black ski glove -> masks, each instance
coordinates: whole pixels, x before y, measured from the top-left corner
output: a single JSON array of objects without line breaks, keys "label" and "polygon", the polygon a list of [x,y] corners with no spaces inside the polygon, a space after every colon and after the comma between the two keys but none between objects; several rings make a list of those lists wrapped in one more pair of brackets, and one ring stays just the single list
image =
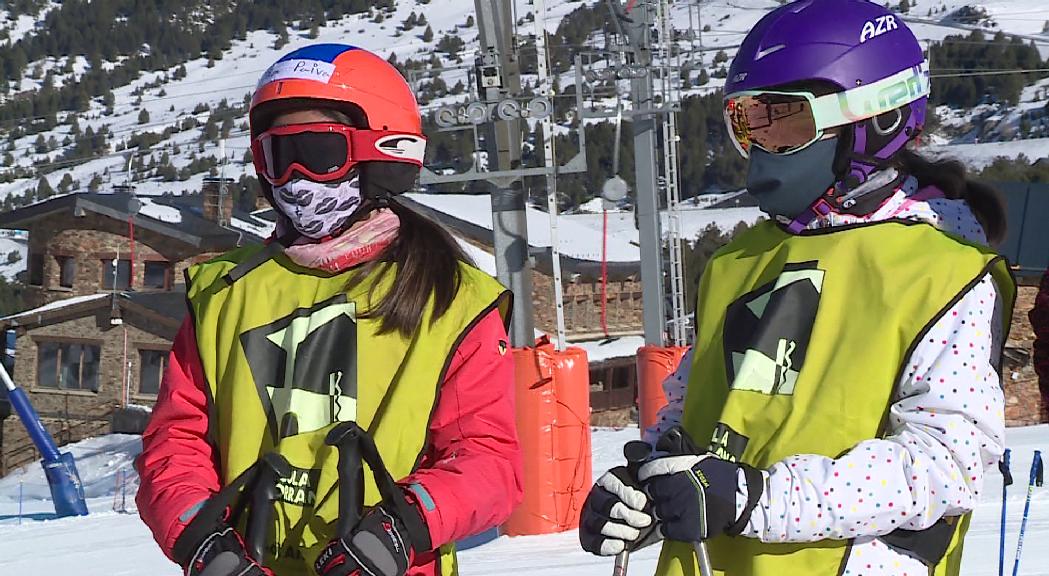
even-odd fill
[{"label": "black ski glove", "polygon": [[[722,534],[739,535],[746,526],[752,512],[763,492],[763,479],[761,473],[753,467],[718,458],[710,453],[699,454],[673,455],[656,458],[643,465],[639,470],[638,477],[653,502],[654,513],[660,522],[663,535],[668,539],[683,542],[694,542],[706,540]],[[738,474],[742,470],[746,478],[747,498],[741,510],[737,511]]]},{"label": "black ski glove", "polygon": [[407,571],[416,553],[431,550],[430,538],[423,519],[417,508],[411,505],[398,508],[415,517],[403,519],[383,504],[371,509],[346,538],[338,538],[330,541],[315,562],[315,570],[319,576],[403,576]]},{"label": "black ski glove", "polygon": [[224,523],[214,526],[213,530],[200,539],[200,527],[191,523],[175,543],[174,551],[175,559],[183,567],[185,576],[274,576],[273,572],[259,564],[247,550],[242,537],[235,529]]},{"label": "black ski glove", "polygon": [[600,477],[593,487],[584,503],[580,519],[579,535],[581,547],[594,555],[613,556],[624,550],[632,551],[645,547],[662,539],[657,521],[653,513],[651,500],[645,493],[636,477],[636,468],[652,449],[647,444],[639,441],[632,441],[624,448],[626,454],[633,452],[636,460],[635,464],[615,467]]}]

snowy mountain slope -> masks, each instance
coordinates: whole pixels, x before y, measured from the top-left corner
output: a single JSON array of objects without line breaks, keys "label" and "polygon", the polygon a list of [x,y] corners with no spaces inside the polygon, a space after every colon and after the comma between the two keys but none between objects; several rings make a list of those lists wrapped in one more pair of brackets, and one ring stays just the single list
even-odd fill
[{"label": "snowy mountain slope", "polygon": [[[228,159],[223,175],[235,179],[254,172],[245,162],[248,145],[244,110],[238,110],[223,148],[217,138],[203,138],[203,126],[210,113],[204,106],[213,108],[222,101],[241,108],[261,72],[282,54],[313,42],[346,42],[405,59],[425,60],[437,53],[445,67],[457,65],[453,59],[436,51],[436,45],[445,34],[460,36],[467,44],[459,56],[468,67],[477,49],[477,29],[463,27],[475,8],[471,0],[440,0],[440,5],[409,0],[397,3],[395,11],[380,23],[370,14],[351,15],[320,27],[315,40],[297,23],[291,23],[288,45],[275,49],[276,34],[264,31],[250,32],[214,62],[202,57],[185,63],[185,77],[177,79],[178,65],[160,72],[143,73],[130,84],[114,89],[115,104],[110,115],[99,98],[92,101],[87,111],[78,115],[80,130],[106,128],[111,132],[105,156],[73,166],[62,158],[70,132],[68,123],[42,134],[46,142],[54,137],[55,148],[38,153],[35,133],[15,140],[11,163],[3,168],[20,167],[29,175],[0,185],[0,197],[24,194],[38,186],[41,169],[56,170],[46,175],[50,187],[56,190],[67,173],[74,184],[71,189],[85,189],[94,176],[100,177],[102,191],[125,179],[128,151],[123,149],[135,135],[150,131],[161,135],[146,155],[137,148],[132,168],[136,179],[146,178],[138,191],[149,194],[198,190],[206,168],[181,181],[165,182],[142,167],[167,155],[175,168],[186,168],[194,157]],[[673,3],[672,15],[675,28],[702,30],[702,50],[698,37],[679,41],[684,51],[691,51],[694,70],[704,66],[714,73],[728,63],[713,64],[719,49],[730,60],[743,36],[767,11],[780,4],[775,0],[717,0]],[[967,33],[973,26],[950,16],[967,4],[985,10],[990,19],[977,23],[988,30],[1021,34],[1036,40],[1044,55],[1049,56],[1049,35],[1041,33],[1049,17],[1049,6],[1041,0],[915,0],[907,18],[921,20],[912,25],[923,40],[938,40],[949,34]],[[1021,111],[1044,105],[1033,89],[1017,109],[1000,112],[994,139],[1013,139]],[[582,5],[594,5],[597,1],[549,0],[544,21],[547,31],[555,31],[563,16]],[[412,13],[425,14],[434,36],[428,43],[421,39],[425,26],[401,32],[401,23]],[[33,31],[24,16],[14,21],[0,19],[13,38]],[[56,85],[74,81],[88,64],[82,56],[73,56],[73,74],[57,74]],[[67,57],[54,57],[34,64],[58,71],[65,69]],[[980,148],[966,151],[966,157],[978,156],[987,163],[997,150]],[[165,135],[159,134],[192,118],[201,125]],[[687,93],[703,93],[719,86],[723,81],[714,76],[708,85],[689,89]],[[466,75],[461,68],[442,76],[449,87]],[[532,8],[528,0],[516,0],[517,16],[523,19]],[[987,111],[961,112],[959,122],[970,122],[973,116]],[[532,34],[532,24],[522,21],[518,31],[523,35]],[[426,109],[461,97],[450,96],[425,105]],[[571,71],[560,79],[563,87],[575,82]],[[23,80],[26,89],[41,84],[27,75]],[[1030,156],[1049,155],[1049,149],[1038,148]],[[148,120],[139,117],[145,110]]]},{"label": "snowy mountain slope", "polygon": [[[186,77],[176,80],[177,65],[165,71],[144,73],[130,84],[113,90],[116,104],[111,115],[107,115],[103,104],[95,98],[87,112],[77,115],[81,130],[107,128],[112,135],[108,156],[65,169],[59,156],[64,147],[44,153],[37,153],[34,145],[37,135],[28,135],[14,142],[15,165],[27,168],[61,168],[45,176],[55,189],[66,173],[85,187],[94,174],[103,174],[103,188],[123,181],[126,161],[121,149],[133,135],[148,132],[158,133],[192,117],[204,124],[209,112],[192,112],[206,106],[213,107],[223,100],[238,106],[250,96],[259,77],[271,63],[292,50],[315,42],[342,42],[373,50],[385,56],[395,54],[399,60],[429,58],[440,38],[446,34],[460,35],[468,44],[460,55],[469,60],[476,49],[477,28],[461,28],[475,10],[471,0],[441,0],[441,10],[417,2],[400,2],[393,13],[381,23],[372,22],[370,13],[351,15],[320,27],[318,37],[312,40],[306,31],[298,30],[290,34],[288,44],[278,49],[273,47],[278,35],[265,31],[250,32],[244,41],[235,40],[231,49],[215,62],[202,57],[185,64]],[[201,142],[202,129],[195,128],[174,134],[151,147],[153,159],[159,159],[164,152],[171,154],[173,163],[177,168],[188,164],[190,153],[220,158],[218,141]],[[242,112],[223,149],[231,164],[224,175],[236,179],[242,174],[253,174],[252,168],[242,162],[248,147],[246,116]],[[157,193],[199,190],[201,173],[188,181],[167,183],[152,181],[139,192]],[[435,38],[427,43],[421,39],[425,25],[406,32],[399,31],[402,23],[411,13],[426,13]],[[38,185],[38,180],[35,176],[0,185],[0,198],[12,194],[22,194]],[[554,0],[547,3],[551,10],[547,24],[555,28],[561,15],[574,8],[573,2]],[[60,143],[69,133],[69,125],[42,133],[45,140],[53,137]],[[55,58],[46,63],[48,68],[59,68],[65,58]],[[140,170],[145,158],[139,153],[135,162]],[[149,121],[140,122],[142,111],[148,114]],[[59,74],[56,84],[66,80]]]},{"label": "snowy mountain slope", "polygon": [[[26,259],[28,250],[27,240],[23,237],[9,236],[5,235],[0,237],[0,275],[8,280],[13,280],[18,273],[26,269],[27,263]],[[17,256],[12,256],[12,254],[17,254]]]},{"label": "snowy mountain slope", "polygon": [[12,17],[11,11],[4,9],[0,10],[0,35],[4,44],[12,44],[25,37],[34,33],[49,11],[58,6],[58,3],[53,1],[45,4],[35,15],[31,14],[21,14],[16,17]]},{"label": "snowy mountain slope", "polygon": [[[78,469],[89,490],[91,516],[42,521],[52,510],[42,472],[36,464],[0,480],[0,574],[76,574],[80,576],[177,576],[181,571],[162,555],[136,514],[120,514],[113,511],[115,501],[120,504],[118,475],[130,469],[130,462],[141,448],[136,436],[113,435],[86,440],[68,447],[78,458]],[[460,573],[465,576],[605,576],[611,572],[612,559],[595,557],[580,551],[575,530],[559,534],[512,538],[505,537],[460,553]],[[1001,477],[996,469],[988,473],[981,502],[974,515],[964,551],[962,570],[963,576],[985,576],[996,572],[1001,508]],[[1006,557],[1011,566],[1023,510],[1027,478],[1034,449],[1042,448],[1049,426],[1007,429],[1007,441],[1013,452],[1012,472],[1016,483],[1009,488]],[[1019,575],[1027,576],[1049,576],[1049,548],[1040,544],[1049,538],[1049,487],[1034,490]],[[621,445],[639,436],[636,427],[617,430],[599,428],[592,431],[594,478],[621,461]],[[647,576],[653,573],[658,555],[658,545],[631,555],[630,574]],[[18,489],[22,483],[24,517],[18,522]],[[134,475],[127,481],[133,492]],[[125,499],[133,507],[131,491]]]}]

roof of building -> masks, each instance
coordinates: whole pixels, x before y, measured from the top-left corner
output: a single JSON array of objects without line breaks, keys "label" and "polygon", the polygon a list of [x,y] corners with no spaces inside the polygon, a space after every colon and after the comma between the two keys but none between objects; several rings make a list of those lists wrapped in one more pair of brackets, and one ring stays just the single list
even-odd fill
[{"label": "roof of building", "polygon": [[109,193],[74,193],[52,197],[34,204],[0,214],[0,229],[25,229],[35,222],[53,215],[69,213],[80,216],[88,211],[125,222],[130,218],[137,202],[139,208],[133,217],[136,226],[173,238],[207,251],[228,249],[247,242],[261,242],[272,228],[272,223],[235,209],[228,228],[203,217],[198,195],[182,196],[138,196],[122,192]]},{"label": "roof of building", "polygon": [[[583,205],[581,212],[561,214],[557,221],[557,232],[562,268],[569,274],[595,278],[602,274],[602,259],[607,262],[606,268],[610,278],[616,281],[639,273],[641,253],[634,211],[615,209],[602,213],[600,201]],[[403,197],[406,204],[441,222],[459,233],[489,246],[493,245],[491,199],[489,195],[409,193]],[[688,240],[695,239],[710,225],[727,232],[742,222],[751,225],[765,216],[758,208],[749,206],[749,195],[739,192],[706,196],[702,202],[684,201],[677,213],[681,238]],[[543,271],[547,273],[551,270],[552,246],[549,214],[527,205],[526,213],[530,251]],[[668,238],[670,227],[669,213],[664,209],[660,212],[662,236]]]},{"label": "roof of building", "polygon": [[101,293],[78,296],[55,301],[39,307],[0,318],[0,329],[26,328],[56,320],[76,318],[94,314],[98,309],[115,306],[122,311],[130,311],[150,317],[174,329],[181,324],[187,312],[185,293],[180,291],[164,292],[142,292],[127,291]]}]

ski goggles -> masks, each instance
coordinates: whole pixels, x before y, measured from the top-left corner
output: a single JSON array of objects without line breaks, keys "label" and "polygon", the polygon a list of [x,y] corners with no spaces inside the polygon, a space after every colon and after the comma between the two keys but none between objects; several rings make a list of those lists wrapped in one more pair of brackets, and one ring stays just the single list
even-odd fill
[{"label": "ski goggles", "polygon": [[259,175],[273,186],[280,186],[291,180],[294,173],[316,182],[332,182],[345,178],[358,162],[399,162],[422,166],[426,140],[422,135],[393,131],[356,129],[339,123],[310,123],[273,127],[253,139],[251,147],[254,164]]},{"label": "ski goggles", "polygon": [[733,93],[725,98],[724,115],[730,138],[742,156],[748,159],[751,146],[756,146],[770,153],[786,155],[800,151],[822,139],[830,128],[851,124],[892,111],[929,95],[930,87],[928,63],[923,62],[877,82],[833,94],[818,96],[806,91],[774,91],[758,90]]}]

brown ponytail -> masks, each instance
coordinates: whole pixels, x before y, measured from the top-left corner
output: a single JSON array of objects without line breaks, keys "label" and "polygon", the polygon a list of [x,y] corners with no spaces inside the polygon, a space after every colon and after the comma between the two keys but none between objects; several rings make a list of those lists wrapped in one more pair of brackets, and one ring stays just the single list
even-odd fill
[{"label": "brown ponytail", "polygon": [[375,270],[385,275],[395,268],[396,274],[391,291],[375,306],[361,314],[362,318],[381,318],[380,334],[396,331],[406,337],[411,337],[419,328],[426,305],[432,295],[434,299],[431,323],[448,311],[458,291],[461,280],[459,262],[473,263],[449,232],[439,224],[412,210],[393,199],[389,202],[391,210],[401,219],[397,237],[376,259],[362,266],[359,272],[350,280],[352,284]]},{"label": "brown ponytail", "polygon": [[1004,240],[1007,232],[1007,222],[1005,206],[999,192],[992,187],[969,178],[965,166],[956,160],[929,160],[911,150],[903,150],[896,157],[902,171],[917,178],[919,187],[934,186],[943,192],[948,199],[964,199],[985,231],[989,244],[998,245]]}]

